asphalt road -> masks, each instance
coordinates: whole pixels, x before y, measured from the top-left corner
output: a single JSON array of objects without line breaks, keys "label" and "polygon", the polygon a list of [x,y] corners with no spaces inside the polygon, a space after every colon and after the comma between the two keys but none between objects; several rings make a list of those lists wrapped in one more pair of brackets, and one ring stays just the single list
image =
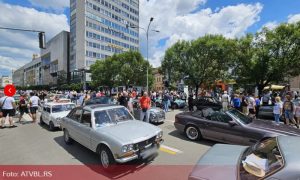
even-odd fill
[{"label": "asphalt road", "polygon": [[[25,115],[22,123],[14,123],[19,127],[0,129],[0,165],[95,165],[99,163],[98,156],[86,148],[77,143],[71,145],[67,145],[64,143],[62,131],[56,131],[52,132],[48,130],[47,126],[42,126],[38,123],[32,124],[29,117]],[[188,166],[192,167],[197,161],[215,142],[203,140],[196,142],[189,141],[184,135],[175,130],[173,123],[175,114],[181,112],[178,110],[167,113],[165,124],[157,125],[163,130],[164,136],[164,142],[156,158],[151,161],[147,162],[146,166],[150,164],[156,166],[165,165],[169,166],[171,165]],[[133,162],[140,164],[143,162]]]}]

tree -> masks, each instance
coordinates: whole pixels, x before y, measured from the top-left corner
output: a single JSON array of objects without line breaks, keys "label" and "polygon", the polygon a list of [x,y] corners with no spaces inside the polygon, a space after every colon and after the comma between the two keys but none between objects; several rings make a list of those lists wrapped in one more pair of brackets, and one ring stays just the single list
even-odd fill
[{"label": "tree", "polygon": [[[237,75],[237,79],[241,82],[245,82],[252,83],[256,85],[260,94],[261,94],[262,90],[271,83],[276,83],[284,81],[286,77],[287,78],[299,75],[300,73],[300,21],[296,24],[282,24],[276,28],[272,30],[265,28],[260,32],[256,34],[252,40],[249,38],[246,44],[244,39],[240,40],[240,45],[238,49],[238,58],[239,62],[234,71],[235,75]],[[243,48],[245,44],[247,48],[249,53],[244,53]]]},{"label": "tree", "polygon": [[226,40],[223,36],[217,35],[207,35],[198,39],[190,42],[186,41],[179,41],[166,51],[165,57],[162,63],[162,68],[165,73],[170,77],[177,81],[185,77],[189,77],[186,80],[187,84],[197,89],[196,90],[196,97],[198,94],[198,90],[201,85],[207,85],[214,82],[219,79],[224,77],[228,72],[228,68],[233,55],[235,44],[235,40]]}]

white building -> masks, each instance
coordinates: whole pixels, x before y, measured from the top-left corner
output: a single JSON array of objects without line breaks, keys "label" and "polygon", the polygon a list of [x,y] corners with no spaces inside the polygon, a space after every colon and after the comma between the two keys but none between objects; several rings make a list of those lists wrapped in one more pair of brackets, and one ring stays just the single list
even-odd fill
[{"label": "white building", "polygon": [[3,88],[7,85],[9,84],[13,84],[12,77],[6,76],[2,76],[0,79],[0,87]]},{"label": "white building", "polygon": [[133,50],[138,51],[139,47],[139,28],[127,28],[126,25],[138,27],[139,25],[139,0],[72,0],[70,2],[70,57],[70,71],[85,69],[89,69],[90,65],[94,63],[96,60],[105,58],[111,56],[116,53],[121,53],[125,51]]},{"label": "white building", "polygon": [[34,57],[32,61],[23,66],[24,70],[24,86],[31,86],[42,85],[42,75],[41,62],[41,58],[39,57]]},{"label": "white building", "polygon": [[18,69],[13,72],[13,76],[12,78],[15,86],[23,87],[24,85],[24,66]]}]

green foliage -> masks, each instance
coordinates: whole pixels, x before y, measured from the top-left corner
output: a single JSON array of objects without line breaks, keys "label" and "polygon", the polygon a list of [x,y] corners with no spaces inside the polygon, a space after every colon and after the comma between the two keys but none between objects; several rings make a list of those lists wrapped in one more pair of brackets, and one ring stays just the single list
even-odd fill
[{"label": "green foliage", "polygon": [[118,86],[125,86],[127,87],[131,85],[138,86],[146,86],[146,82],[147,76],[146,77],[147,68],[148,66],[149,74],[149,88],[153,83],[154,79],[152,73],[152,69],[149,63],[143,59],[142,55],[138,52],[129,51],[121,54],[116,54],[111,57],[104,60],[100,60],[96,61],[96,63],[91,66],[91,72],[92,82],[93,86],[97,87],[102,86],[107,86],[111,88]]}]

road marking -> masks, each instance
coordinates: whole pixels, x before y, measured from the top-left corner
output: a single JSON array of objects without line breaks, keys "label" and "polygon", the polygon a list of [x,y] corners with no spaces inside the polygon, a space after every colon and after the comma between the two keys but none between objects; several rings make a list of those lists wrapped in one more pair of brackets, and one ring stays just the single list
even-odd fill
[{"label": "road marking", "polygon": [[162,151],[170,154],[175,155],[178,153],[183,153],[183,152],[179,150],[165,145],[161,145],[160,147],[160,151]]}]

